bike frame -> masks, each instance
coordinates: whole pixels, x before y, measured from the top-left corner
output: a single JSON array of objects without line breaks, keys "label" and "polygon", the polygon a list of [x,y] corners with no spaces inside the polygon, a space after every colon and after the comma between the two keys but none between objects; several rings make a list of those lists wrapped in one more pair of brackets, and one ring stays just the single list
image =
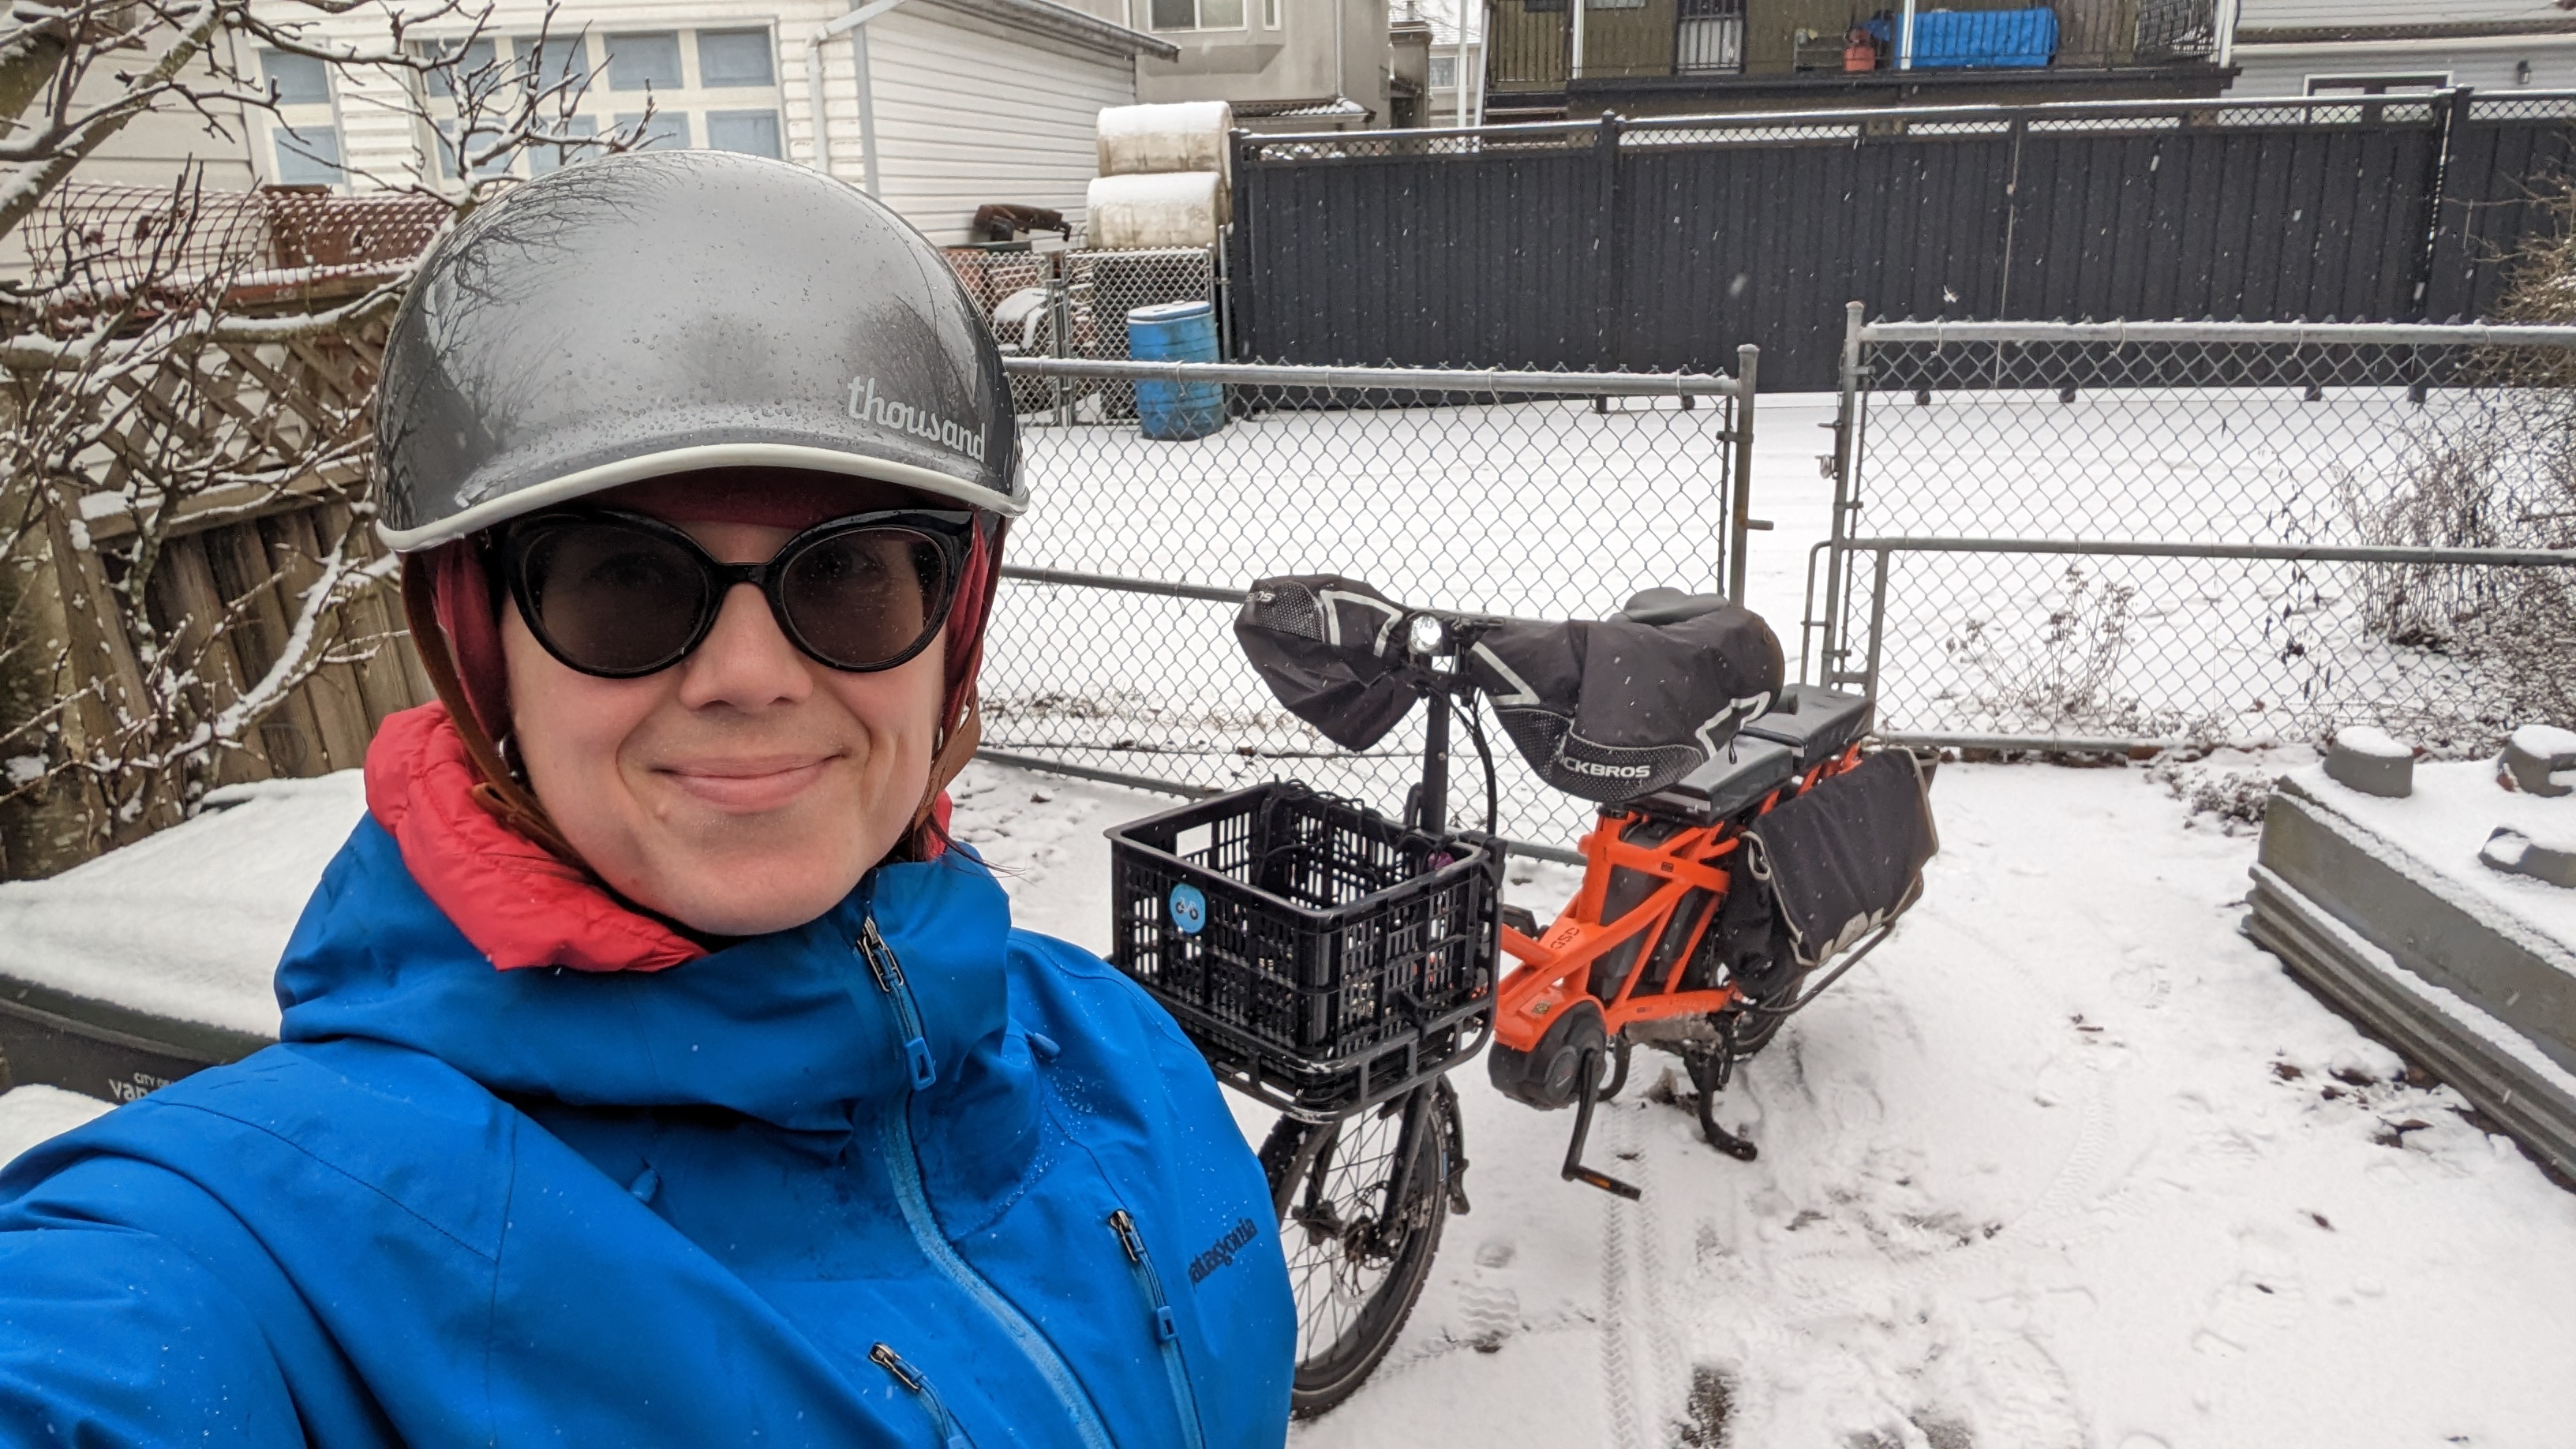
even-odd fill
[{"label": "bike frame", "polygon": [[[1718,1013],[1742,1007],[1746,999],[1731,985],[1711,990],[1636,993],[1648,965],[1663,955],[1671,973],[1683,971],[1713,925],[1734,877],[1727,860],[1740,850],[1743,827],[1792,795],[1856,766],[1860,753],[1857,743],[1795,782],[1771,793],[1747,817],[1683,830],[1656,845],[1637,845],[1620,837],[1644,812],[1606,809],[1579,844],[1586,863],[1582,886],[1553,922],[1535,938],[1507,925],[1500,928],[1500,947],[1522,963],[1497,986],[1494,1039],[1502,1045],[1531,1052],[1562,1012],[1590,1000],[1603,1012],[1605,1033],[1615,1041],[1633,1023]],[[1633,871],[1657,882],[1647,897],[1613,920],[1604,920],[1611,883],[1617,870]],[[1597,963],[1632,940],[1639,944],[1616,991],[1607,1000],[1593,996],[1587,977]],[[1662,952],[1665,936],[1694,888],[1711,893],[1709,908],[1699,912],[1678,952]]]}]

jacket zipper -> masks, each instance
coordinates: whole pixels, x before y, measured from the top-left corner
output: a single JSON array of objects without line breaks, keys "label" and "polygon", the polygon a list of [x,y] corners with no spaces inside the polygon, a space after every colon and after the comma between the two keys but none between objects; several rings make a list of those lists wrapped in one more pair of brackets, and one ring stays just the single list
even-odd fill
[{"label": "jacket zipper", "polygon": [[932,1418],[941,1449],[973,1449],[972,1442],[924,1375],[883,1342],[872,1345],[869,1358],[884,1369],[904,1388],[920,1399]]},{"label": "jacket zipper", "polygon": [[1108,1224],[1116,1234],[1148,1302],[1155,1333],[1188,1449],[1203,1449],[1204,1439],[1188,1371],[1182,1352],[1176,1318],[1132,1216],[1123,1206],[1110,1214]]},{"label": "jacket zipper", "polygon": [[891,999],[896,1014],[912,1089],[920,1092],[936,1082],[936,1068],[917,1005],[897,959],[882,938],[872,915],[864,918],[859,941],[860,950],[879,989]]},{"label": "jacket zipper", "polygon": [[[945,1277],[999,1323],[1052,1391],[1087,1449],[1114,1449],[1113,1442],[1091,1401],[1071,1369],[1037,1327],[955,1251],[939,1227],[928,1200],[911,1131],[908,1098],[883,1115],[886,1159],[900,1210],[920,1252]],[[907,1036],[905,1051],[914,1061],[915,1091],[935,1079],[918,1015],[893,953],[880,936],[871,914],[864,923],[859,944],[872,972],[894,1004],[896,1027]]]}]

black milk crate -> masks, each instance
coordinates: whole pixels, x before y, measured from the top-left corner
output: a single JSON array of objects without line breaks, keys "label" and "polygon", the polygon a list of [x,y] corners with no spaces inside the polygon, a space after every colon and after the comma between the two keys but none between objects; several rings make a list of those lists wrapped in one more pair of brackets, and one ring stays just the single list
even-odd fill
[{"label": "black milk crate", "polygon": [[1362,807],[1285,781],[1222,795],[1112,829],[1114,939],[1111,960],[1167,1008],[1225,1082],[1293,1115],[1323,1121],[1383,1102],[1475,1054],[1491,1031],[1499,855],[1478,837],[1437,837],[1406,829]]}]

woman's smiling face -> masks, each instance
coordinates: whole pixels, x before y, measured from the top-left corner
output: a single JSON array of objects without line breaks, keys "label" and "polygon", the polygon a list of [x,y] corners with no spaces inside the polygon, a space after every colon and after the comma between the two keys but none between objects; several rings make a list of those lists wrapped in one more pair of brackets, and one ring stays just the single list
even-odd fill
[{"label": "woman's smiling face", "polygon": [[[514,607],[504,603],[501,622],[516,751],[535,793],[564,838],[611,888],[637,903],[709,935],[746,936],[802,925],[836,905],[906,834],[927,791],[944,688],[944,635],[900,667],[852,674],[820,665],[786,640],[760,591],[743,584],[727,592],[711,634],[678,665],[638,679],[603,679],[573,671],[546,652]],[[752,563],[768,560],[796,530],[753,523],[692,521],[681,506],[656,508],[720,561]],[[851,488],[848,512],[903,506],[911,500],[894,489]]]}]

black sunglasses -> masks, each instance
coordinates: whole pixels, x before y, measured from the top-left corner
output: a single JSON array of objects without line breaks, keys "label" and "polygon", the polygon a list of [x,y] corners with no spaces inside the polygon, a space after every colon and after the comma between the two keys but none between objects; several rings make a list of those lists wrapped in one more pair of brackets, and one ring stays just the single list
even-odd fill
[{"label": "black sunglasses", "polygon": [[670,668],[705,640],[733,586],[748,583],[760,588],[783,635],[808,657],[836,670],[865,673],[902,665],[926,648],[947,620],[972,538],[972,512],[908,510],[864,513],[826,521],[795,534],[764,564],[718,562],[684,530],[655,518],[601,507],[541,512],[508,525],[500,541],[500,569],[522,618],[541,645],[566,667],[599,678],[634,678]]}]

